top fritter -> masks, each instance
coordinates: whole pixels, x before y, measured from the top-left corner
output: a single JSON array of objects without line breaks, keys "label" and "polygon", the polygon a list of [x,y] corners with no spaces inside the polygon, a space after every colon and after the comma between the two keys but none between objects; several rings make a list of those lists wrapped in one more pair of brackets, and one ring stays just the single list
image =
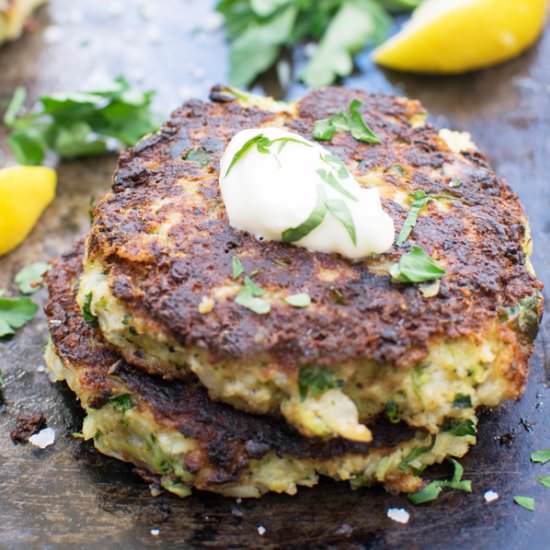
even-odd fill
[{"label": "top fritter", "polygon": [[[213,397],[261,414],[280,410],[305,435],[335,436],[368,441],[371,433],[357,419],[366,421],[382,410],[435,432],[452,419],[459,420],[479,404],[493,406],[508,398],[517,398],[523,388],[531,345],[542,309],[541,285],[534,276],[528,260],[531,243],[526,219],[515,193],[493,171],[465,135],[436,130],[424,122],[425,112],[417,101],[336,88],[312,92],[292,106],[219,88],[212,91],[210,104],[193,100],[176,111],[158,134],[149,137],[121,156],[112,191],[96,205],[79,299],[88,322],[98,322],[105,336],[132,363],[169,378],[196,374]],[[229,226],[219,189],[219,161],[230,139],[243,128],[282,127],[311,141],[315,122],[347,109],[353,99],[362,101],[361,113],[382,143],[363,143],[347,132],[338,132],[322,145],[342,161],[361,186],[379,188],[384,209],[391,215],[398,233],[413,207],[420,213],[408,240],[384,254],[358,262],[277,242],[263,242]],[[407,283],[390,268],[419,247],[447,272],[441,280],[428,285]],[[256,313],[236,298],[248,284],[249,295],[269,304],[269,312]],[[291,306],[285,299],[296,294],[309,296],[309,300]],[[463,406],[455,406],[457,396],[464,396]],[[425,199],[420,209],[415,202],[420,196]]]}]

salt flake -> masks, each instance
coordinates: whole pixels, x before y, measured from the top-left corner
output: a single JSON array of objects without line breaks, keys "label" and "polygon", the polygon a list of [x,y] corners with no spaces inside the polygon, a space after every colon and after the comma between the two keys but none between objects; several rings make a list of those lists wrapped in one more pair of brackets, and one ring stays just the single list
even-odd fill
[{"label": "salt flake", "polygon": [[55,431],[51,428],[48,427],[31,436],[28,441],[33,445],[43,449],[51,445],[55,442]]},{"label": "salt flake", "polygon": [[387,516],[394,521],[400,523],[407,524],[411,515],[404,509],[394,508],[390,508],[387,512]]}]

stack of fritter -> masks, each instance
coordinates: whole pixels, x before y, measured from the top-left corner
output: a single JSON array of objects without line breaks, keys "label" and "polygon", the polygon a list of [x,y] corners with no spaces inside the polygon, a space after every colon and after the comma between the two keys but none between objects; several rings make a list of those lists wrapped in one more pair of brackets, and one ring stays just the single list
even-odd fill
[{"label": "stack of fritter", "polygon": [[[156,477],[164,488],[183,496],[193,487],[240,497],[256,497],[268,491],[295,493],[298,485],[314,486],[322,474],[358,487],[381,483],[389,490],[411,492],[421,487],[420,471],[449,457],[462,457],[476,440],[476,409],[519,397],[526,382],[529,356],[542,311],[541,287],[528,261],[531,246],[527,221],[516,196],[464,135],[432,129],[419,102],[334,87],[311,93],[295,104],[284,104],[218,87],[212,91],[210,103],[191,101],[176,111],[160,131],[121,156],[111,191],[94,207],[92,228],[85,242],[56,262],[48,275],[51,298],[47,307],[51,336],[46,362],[55,380],[66,380],[87,412],[82,433],[103,453],[131,462]],[[408,214],[411,192],[422,191],[434,197],[421,212],[408,242],[379,256],[356,262],[278,242],[262,242],[229,226],[218,186],[220,158],[231,138],[242,128],[282,126],[311,140],[315,122],[345,109],[352,99],[361,99],[364,117],[381,138],[382,144],[362,143],[343,131],[325,143],[363,186],[376,186],[399,231]],[[445,266],[447,274],[437,285],[393,283],[388,269],[416,243]],[[252,275],[272,307],[262,316],[234,302],[243,282],[234,265]],[[307,291],[312,300],[309,308],[293,309],[283,297]]]}]

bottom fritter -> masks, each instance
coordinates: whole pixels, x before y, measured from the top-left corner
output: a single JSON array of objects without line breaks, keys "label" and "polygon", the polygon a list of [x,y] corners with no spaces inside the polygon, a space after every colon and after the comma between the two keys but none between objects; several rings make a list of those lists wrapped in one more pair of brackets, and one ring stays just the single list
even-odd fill
[{"label": "bottom fritter", "polygon": [[126,363],[104,342],[98,329],[85,322],[74,298],[82,261],[82,247],[59,260],[48,273],[50,299],[46,309],[52,338],[46,353],[47,364],[53,380],[64,380],[76,394],[87,414],[83,427],[84,439],[92,439],[100,452],[134,464],[158,477],[163,488],[182,496],[188,495],[193,487],[235,497],[258,497],[269,491],[294,494],[299,486],[314,486],[320,475],[349,481],[353,488],[380,483],[391,491],[413,492],[423,484],[417,474],[430,464],[442,462],[447,456],[462,457],[475,441],[476,416],[468,419],[469,429],[451,427],[435,435],[383,420],[378,421],[375,440],[367,444],[338,439],[325,440],[300,436],[279,419],[240,412],[227,405],[211,401],[205,390],[194,382],[167,382],[142,373]]}]

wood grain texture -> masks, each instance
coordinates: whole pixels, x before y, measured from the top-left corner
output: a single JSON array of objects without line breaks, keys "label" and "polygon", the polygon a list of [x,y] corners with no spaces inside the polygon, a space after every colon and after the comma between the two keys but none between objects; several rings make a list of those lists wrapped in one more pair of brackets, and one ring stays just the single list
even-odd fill
[{"label": "wood grain texture", "polygon": [[[166,547],[195,548],[438,548],[514,548],[545,549],[549,547],[550,491],[536,483],[537,475],[550,475],[550,465],[533,465],[529,460],[530,451],[550,447],[550,389],[550,317],[546,315],[536,347],[528,389],[523,399],[482,416],[478,446],[463,460],[466,478],[473,480],[474,494],[445,493],[435,504],[415,508],[405,499],[374,490],[349,491],[347,485],[325,482],[313,490],[302,489],[297,497],[270,495],[258,501],[238,502],[207,494],[197,494],[183,501],[166,493],[155,499],[129,466],[99,455],[90,445],[71,438],[71,432],[80,430],[81,414],[72,394],[61,384],[51,385],[39,369],[47,331],[43,314],[11,340],[0,342],[0,370],[5,374],[5,405],[0,413],[0,548],[143,548]],[[221,33],[204,30],[210,2],[169,0],[153,3],[155,13],[140,15],[140,0],[125,0],[123,13],[116,17],[96,3],[54,0],[39,15],[36,31],[14,44],[0,48],[0,102],[6,101],[17,84],[28,85],[31,97],[57,89],[73,89],[122,72],[146,86],[159,89],[158,107],[166,112],[190,95],[206,96],[210,85],[225,78],[225,50]],[[482,149],[489,154],[498,173],[507,177],[521,198],[531,220],[535,246],[534,263],[543,282],[550,283],[550,34],[522,58],[493,69],[461,77],[440,79],[379,72],[363,55],[358,62],[366,72],[346,80],[351,86],[418,97],[431,112],[434,123],[470,131]],[[16,271],[28,262],[55,257],[86,231],[89,200],[108,188],[115,159],[105,159],[64,163],[60,168],[59,194],[26,243],[8,257],[0,259],[0,287],[15,290],[11,282]],[[58,435],[54,446],[44,450],[13,444],[8,437],[18,415],[43,412]],[[386,517],[387,507],[405,507],[412,515],[406,527]],[[535,496],[538,504],[535,514],[513,505],[513,495]],[[12,163],[5,146],[5,133],[0,129],[0,167]],[[484,502],[483,493],[490,488],[501,495],[492,505]],[[52,31],[45,30],[53,25],[61,29],[60,41],[52,40]],[[430,471],[433,476],[449,474],[446,466]],[[303,90],[297,85],[287,95],[297,97]],[[514,434],[508,446],[498,436]],[[43,304],[46,291],[41,291],[36,298]],[[266,533],[260,537],[257,526],[265,527]],[[151,534],[152,527],[160,530],[158,537]]]}]

